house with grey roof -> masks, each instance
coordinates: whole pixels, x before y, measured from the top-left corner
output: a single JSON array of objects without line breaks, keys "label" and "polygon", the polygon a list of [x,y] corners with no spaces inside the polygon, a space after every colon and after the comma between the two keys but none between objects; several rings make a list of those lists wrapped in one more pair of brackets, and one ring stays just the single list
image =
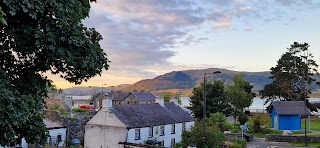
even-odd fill
[{"label": "house with grey roof", "polygon": [[155,100],[156,96],[149,92],[140,92],[134,91],[136,92],[110,92],[103,94],[98,94],[92,97],[92,103],[94,107],[94,109],[99,109],[102,105],[102,100],[104,96],[108,96],[111,100],[112,99],[113,104],[142,104],[155,103]]},{"label": "house with grey roof", "polygon": [[[184,130],[189,130],[194,124],[194,119],[186,112],[179,107],[178,104],[172,103],[164,103],[164,97],[155,97],[156,103],[134,104],[113,104],[110,97],[105,96],[102,102],[102,107],[96,114],[87,124],[85,128],[85,134],[84,147],[91,148],[114,148],[130,146],[134,146],[138,144],[143,145],[149,141],[154,141],[164,147],[171,147],[176,143],[181,141],[181,135]],[[137,94],[131,93],[133,95]]]},{"label": "house with grey roof", "polygon": [[[47,140],[47,144],[50,146],[61,147],[65,146],[66,142],[66,135],[67,131],[66,127],[62,125],[58,122],[56,122],[46,119],[44,119],[43,122],[48,130],[48,132],[49,136]],[[25,139],[26,138],[22,138],[21,141],[22,142],[18,144],[14,147],[19,147],[24,148],[33,147],[29,145]],[[0,144],[0,148],[11,147],[9,146],[2,147]]]},{"label": "house with grey roof", "polygon": [[277,130],[290,130],[297,131],[301,130],[301,117],[305,115],[308,116],[309,122],[308,126],[310,129],[310,111],[303,101],[273,101],[267,108],[269,115],[270,113],[272,124],[272,128],[273,128]]}]

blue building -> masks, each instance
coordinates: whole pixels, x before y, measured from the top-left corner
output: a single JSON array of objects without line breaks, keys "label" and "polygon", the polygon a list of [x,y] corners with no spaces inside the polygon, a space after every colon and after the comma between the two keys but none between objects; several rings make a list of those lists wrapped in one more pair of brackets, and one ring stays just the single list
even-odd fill
[{"label": "blue building", "polygon": [[301,130],[301,117],[305,115],[305,110],[308,117],[308,127],[310,127],[310,111],[303,101],[274,101],[268,106],[267,110],[271,116],[272,126],[275,130],[288,130],[297,131]]}]

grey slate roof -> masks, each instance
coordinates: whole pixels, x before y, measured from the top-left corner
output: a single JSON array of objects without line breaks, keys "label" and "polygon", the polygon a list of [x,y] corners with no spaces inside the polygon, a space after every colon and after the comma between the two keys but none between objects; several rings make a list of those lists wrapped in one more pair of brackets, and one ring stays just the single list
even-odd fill
[{"label": "grey slate roof", "polygon": [[153,93],[145,92],[131,92],[131,94],[132,94],[138,98],[139,99],[141,100],[139,101],[155,101],[155,97],[156,99],[155,95],[151,94]]},{"label": "grey slate roof", "polygon": [[108,96],[112,97],[110,96],[112,96],[113,100],[117,100],[121,101],[125,99],[129,94],[130,93],[120,92],[121,93],[115,92],[111,93],[111,91]]},{"label": "grey slate roof", "polygon": [[46,126],[46,128],[51,129],[62,128],[66,128],[60,124],[60,123],[45,119],[43,121]]},{"label": "grey slate roof", "polygon": [[138,104],[118,105],[114,104],[112,108],[109,109],[119,118],[119,120],[122,122],[129,128],[135,128],[146,127],[163,125],[170,124],[186,122],[194,121],[194,120],[188,113],[183,110],[178,106],[177,106],[172,103],[166,103],[164,107],[160,106],[157,102],[152,104]]},{"label": "grey slate roof", "polygon": [[[305,103],[302,101],[273,101],[270,105],[269,111],[270,109],[270,112],[273,107],[276,110],[277,114],[282,115],[304,115],[305,113]],[[308,107],[307,106],[306,111],[307,115],[310,115],[310,111]]]}]

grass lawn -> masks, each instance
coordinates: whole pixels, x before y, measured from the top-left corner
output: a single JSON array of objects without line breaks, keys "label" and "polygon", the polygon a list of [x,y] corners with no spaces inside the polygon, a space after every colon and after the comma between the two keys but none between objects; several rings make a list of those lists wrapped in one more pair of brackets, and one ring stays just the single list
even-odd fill
[{"label": "grass lawn", "polygon": [[282,131],[278,131],[269,129],[266,129],[266,131],[257,133],[252,132],[254,131],[249,131],[249,133],[254,135],[255,136],[260,138],[264,138],[266,134],[278,134],[276,135],[282,134]]},{"label": "grass lawn", "polygon": [[[311,125],[310,129],[316,131],[320,131],[320,118],[313,116],[311,116],[310,119],[310,127]],[[301,120],[301,127],[304,128],[304,124],[305,122],[303,118]],[[308,126],[308,119],[307,121],[307,128]]]},{"label": "grass lawn", "polygon": [[[291,146],[302,146],[300,147],[305,146],[305,143],[303,142],[291,142],[289,143],[293,145]],[[307,143],[308,146],[313,147],[319,147],[320,148],[320,143]]]}]

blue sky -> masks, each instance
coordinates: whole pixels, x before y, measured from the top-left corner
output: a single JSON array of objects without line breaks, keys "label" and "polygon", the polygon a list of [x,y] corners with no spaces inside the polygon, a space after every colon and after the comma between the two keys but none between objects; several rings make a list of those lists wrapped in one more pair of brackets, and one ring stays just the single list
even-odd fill
[{"label": "blue sky", "polygon": [[[320,64],[320,44],[319,40],[320,12],[320,1],[314,0],[201,0],[197,1],[177,0],[97,0],[97,3],[92,3],[90,17],[83,21],[86,26],[95,28],[102,34],[103,38],[101,45],[111,61],[109,70],[83,84],[81,86],[101,86],[101,84],[113,85],[133,83],[142,79],[151,78],[168,72],[180,70],[212,68],[223,68],[241,71],[266,71],[275,66],[277,61],[280,57],[293,42],[306,42],[310,44],[310,48],[318,64]],[[55,76],[48,76],[54,81],[58,88],[64,88],[75,86]]]}]

